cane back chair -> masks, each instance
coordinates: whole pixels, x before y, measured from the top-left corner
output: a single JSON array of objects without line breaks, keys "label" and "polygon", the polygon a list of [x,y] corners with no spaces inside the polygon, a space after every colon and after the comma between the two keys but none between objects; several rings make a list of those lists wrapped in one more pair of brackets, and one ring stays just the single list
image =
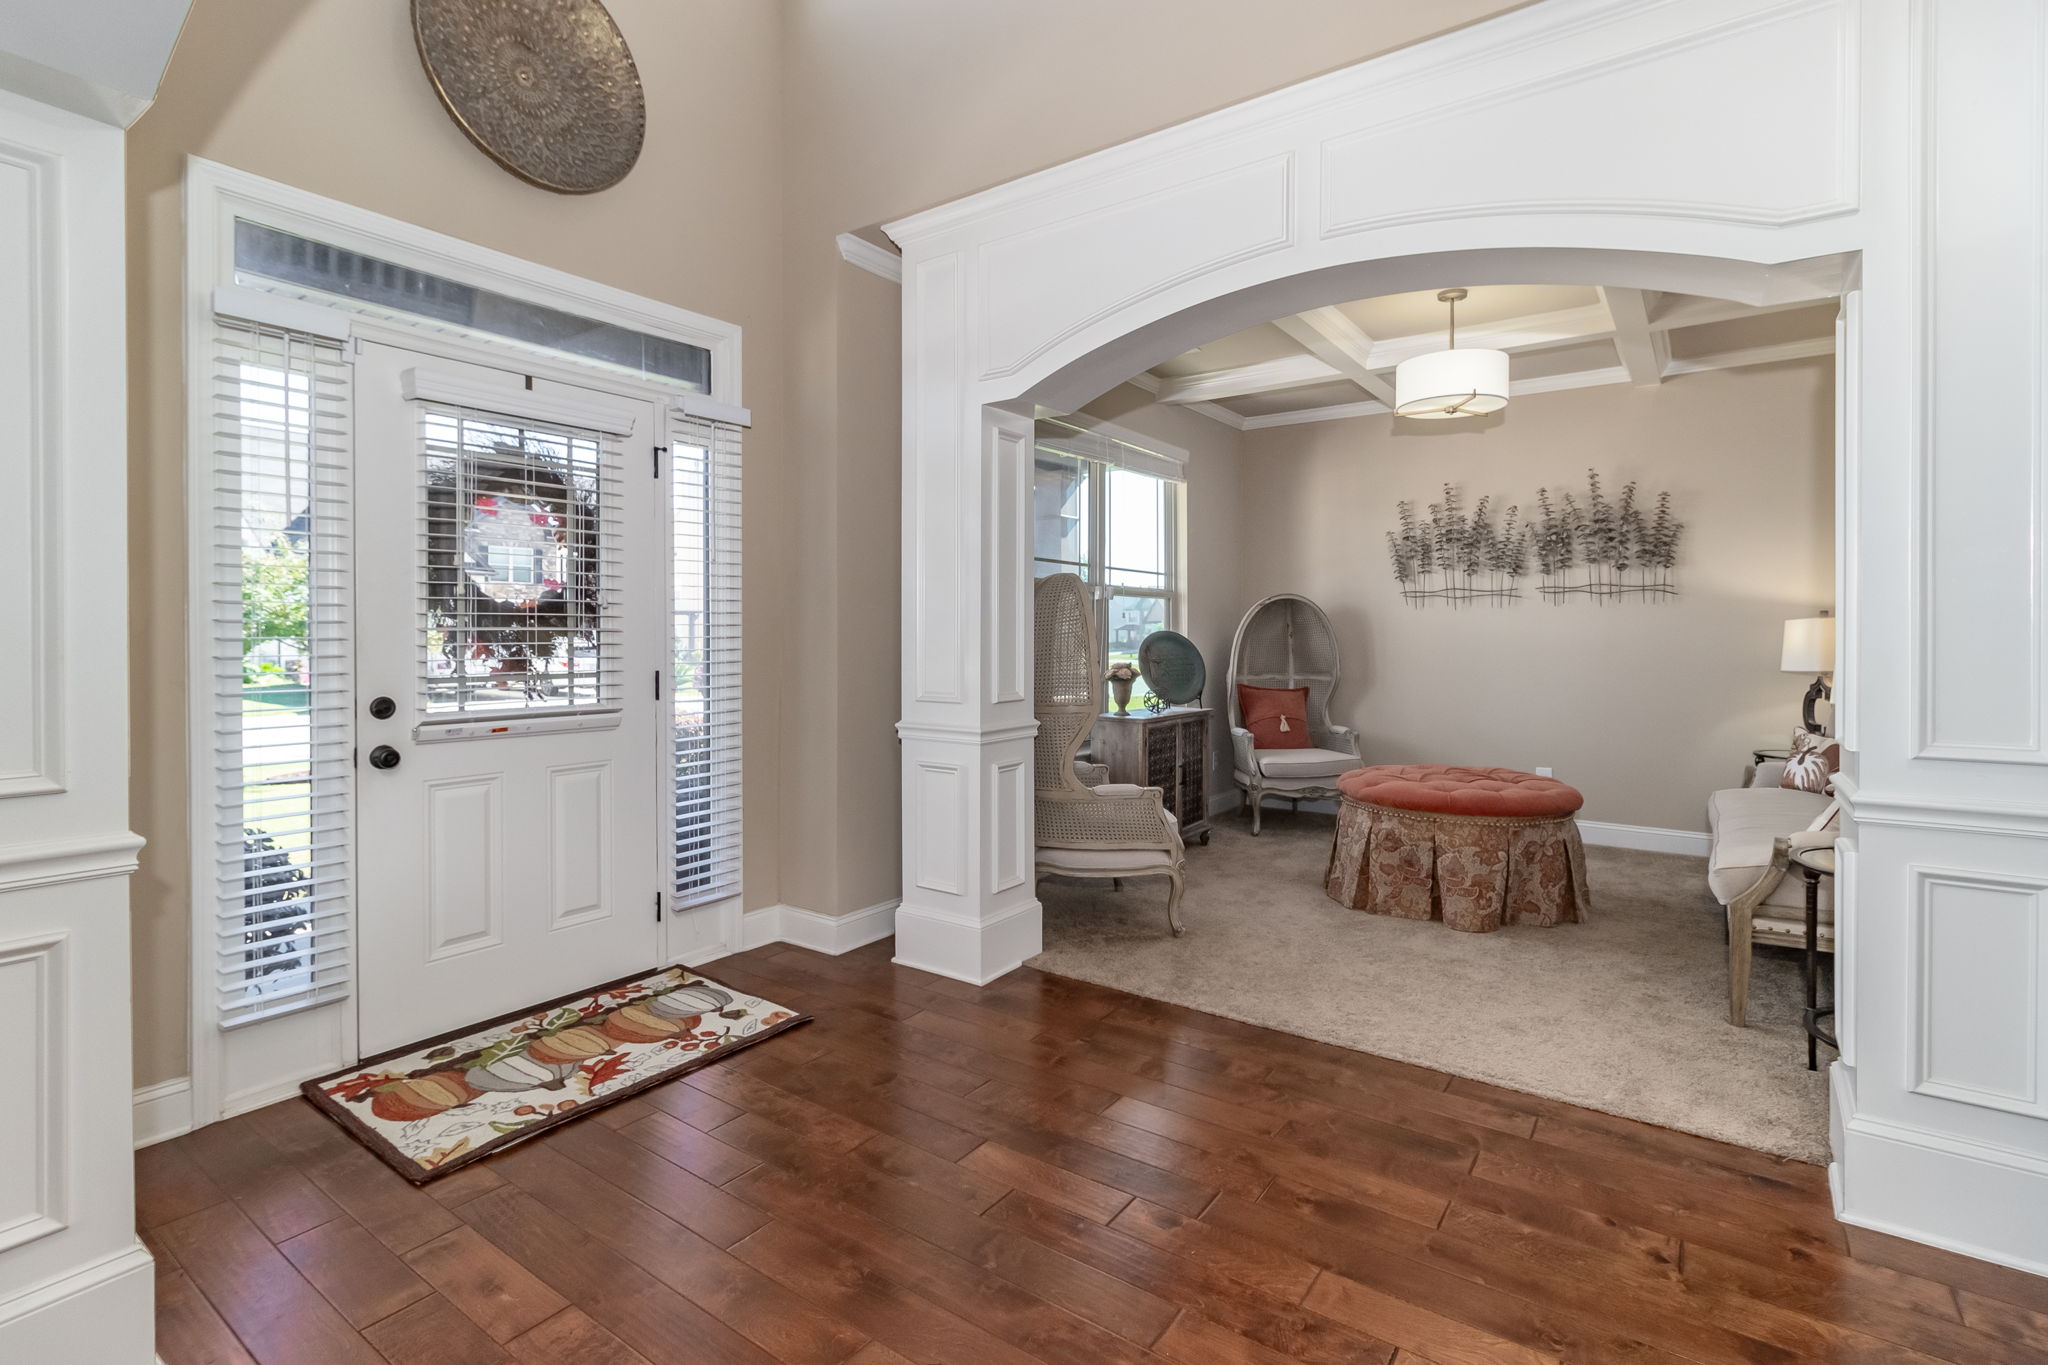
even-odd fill
[{"label": "cane back chair", "polygon": [[[1309,599],[1295,594],[1280,594],[1258,601],[1243,618],[1232,643],[1228,697],[1235,784],[1244,791],[1254,835],[1260,833],[1262,804],[1270,796],[1292,800],[1296,808],[1303,799],[1338,799],[1337,776],[1364,765],[1356,732],[1329,720],[1330,699],[1342,673],[1336,635],[1324,611]],[[1310,748],[1257,750],[1252,733],[1243,726],[1238,684],[1270,688],[1306,688]]]},{"label": "cane back chair", "polygon": [[1086,785],[1075,761],[1102,709],[1103,663],[1088,589],[1078,576],[1064,572],[1037,580],[1035,591],[1035,711],[1039,724],[1035,747],[1037,873],[1089,878],[1162,877],[1169,879],[1168,920],[1174,934],[1183,932],[1178,910],[1183,888],[1184,849],[1176,820],[1164,807],[1161,789],[1125,784]]}]

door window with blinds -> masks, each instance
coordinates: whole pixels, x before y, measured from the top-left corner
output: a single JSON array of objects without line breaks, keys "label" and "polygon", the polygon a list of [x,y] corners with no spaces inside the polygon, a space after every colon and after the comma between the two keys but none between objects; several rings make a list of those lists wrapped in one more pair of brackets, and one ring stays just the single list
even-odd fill
[{"label": "door window with blinds", "polygon": [[223,321],[217,326],[211,390],[213,510],[210,615],[213,669],[215,956],[221,1022],[231,1026],[332,999],[347,991],[349,972],[351,769],[350,518],[347,373],[339,343],[319,337]]},{"label": "door window with blinds", "polygon": [[615,441],[595,433],[425,403],[421,405],[420,687],[429,721],[508,712],[601,708],[617,700],[618,566],[620,454]]},{"label": "door window with blinds", "polygon": [[740,892],[742,779],[740,734],[742,701],[740,593],[741,509],[741,428],[679,411],[671,415],[673,562],[672,608],[673,662],[670,692],[673,713],[674,893],[678,909],[728,898]]},{"label": "door window with blinds", "polygon": [[1178,563],[1184,473],[1179,460],[1103,434],[1050,419],[1037,423],[1033,498],[1034,572],[1039,577],[1062,572],[1076,573],[1093,589],[1102,651],[1108,663],[1135,662],[1139,645],[1153,631],[1177,628],[1182,613]]}]

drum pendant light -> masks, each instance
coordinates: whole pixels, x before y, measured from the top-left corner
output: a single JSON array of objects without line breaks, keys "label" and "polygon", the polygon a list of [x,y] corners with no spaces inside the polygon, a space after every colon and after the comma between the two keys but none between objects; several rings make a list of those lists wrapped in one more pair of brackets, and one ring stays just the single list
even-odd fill
[{"label": "drum pendant light", "polygon": [[1491,413],[1506,407],[1509,394],[1509,357],[1504,351],[1480,348],[1457,349],[1455,338],[1455,305],[1469,294],[1465,288],[1443,289],[1436,297],[1450,307],[1447,349],[1406,359],[1395,368],[1396,415],[1421,419],[1446,419]]}]

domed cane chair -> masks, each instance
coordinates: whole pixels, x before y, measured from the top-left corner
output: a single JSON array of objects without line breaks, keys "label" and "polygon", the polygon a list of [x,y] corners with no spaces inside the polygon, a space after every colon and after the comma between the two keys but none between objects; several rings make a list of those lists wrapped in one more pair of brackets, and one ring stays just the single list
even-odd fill
[{"label": "domed cane chair", "polygon": [[[1232,643],[1228,697],[1235,783],[1245,792],[1254,836],[1260,833],[1262,804],[1269,796],[1290,799],[1297,810],[1302,799],[1339,799],[1336,778],[1364,765],[1356,732],[1329,722],[1329,702],[1341,673],[1336,635],[1325,613],[1308,598],[1284,593],[1259,601],[1243,618]],[[1258,749],[1243,719],[1238,685],[1266,688],[1307,688],[1306,707],[1310,747]]]},{"label": "domed cane chair", "polygon": [[1035,747],[1037,873],[1087,878],[1166,877],[1170,883],[1167,918],[1176,936],[1184,930],[1177,911],[1183,889],[1184,848],[1176,819],[1164,809],[1161,789],[1100,782],[1089,786],[1075,760],[1102,709],[1103,663],[1088,589],[1076,574],[1058,574],[1037,580],[1035,592],[1035,711],[1039,724]]}]

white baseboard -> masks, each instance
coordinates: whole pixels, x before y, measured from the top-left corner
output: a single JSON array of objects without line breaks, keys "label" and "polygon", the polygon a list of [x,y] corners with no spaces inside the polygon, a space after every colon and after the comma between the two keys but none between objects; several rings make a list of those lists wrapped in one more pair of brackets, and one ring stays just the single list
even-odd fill
[{"label": "white baseboard", "polygon": [[193,1124],[192,1096],[189,1078],[178,1078],[134,1090],[133,1098],[133,1124],[134,1146],[138,1149],[191,1132]]},{"label": "white baseboard", "polygon": [[895,931],[895,913],[901,901],[892,900],[841,916],[830,916],[788,905],[781,906],[781,938],[786,942],[832,955],[838,955],[891,936]]},{"label": "white baseboard", "polygon": [[784,907],[778,904],[746,911],[742,918],[739,951],[747,951],[782,941],[781,926],[781,913]]},{"label": "white baseboard", "polygon": [[1837,1216],[1841,1221],[2039,1276],[2048,1276],[2048,1223],[2039,1214],[2048,1204],[2048,1160],[2041,1155],[1856,1112],[1853,1079],[1837,1064],[1830,1075],[1834,1127],[1839,1136],[1832,1169]]},{"label": "white baseboard", "polygon": [[742,951],[781,942],[836,956],[891,936],[895,931],[895,915],[900,902],[892,900],[839,916],[832,916],[782,903],[745,912],[742,922],[741,937]]},{"label": "white baseboard", "polygon": [[1583,842],[1590,845],[1704,857],[1710,852],[1710,837],[1707,833],[1595,821],[1580,820],[1578,824]]}]

